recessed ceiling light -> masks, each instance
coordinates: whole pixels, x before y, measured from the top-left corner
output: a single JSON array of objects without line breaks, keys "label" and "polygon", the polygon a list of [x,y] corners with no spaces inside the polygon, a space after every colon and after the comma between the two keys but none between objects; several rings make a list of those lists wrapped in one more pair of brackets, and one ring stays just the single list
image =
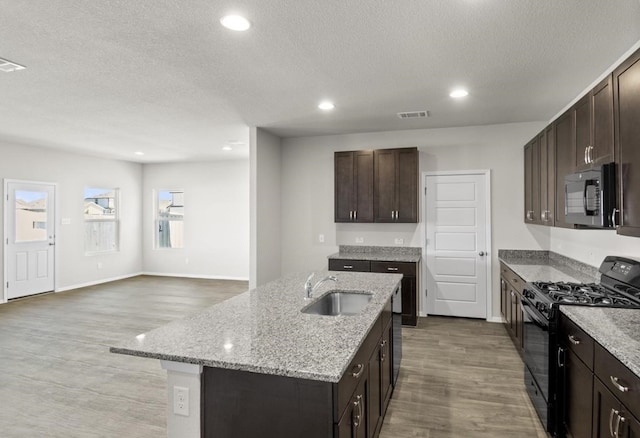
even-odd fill
[{"label": "recessed ceiling light", "polygon": [[138,151],[134,152],[136,154],[134,155],[143,156],[144,154],[144,152]]},{"label": "recessed ceiling light", "polygon": [[241,16],[237,15],[228,15],[220,18],[220,23],[225,27],[231,30],[238,31],[246,31],[251,27],[251,23],[245,18]]},{"label": "recessed ceiling light", "polygon": [[26,67],[10,61],[5,59],[0,58],[0,71],[7,72],[7,73],[26,69]]},{"label": "recessed ceiling light", "polygon": [[319,109],[327,111],[331,110],[335,108],[335,106],[332,102],[328,101],[322,101],[318,106]]},{"label": "recessed ceiling light", "polygon": [[225,146],[223,146],[222,149],[224,151],[231,151],[233,148],[231,146],[227,145]]},{"label": "recessed ceiling light", "polygon": [[450,92],[449,96],[453,98],[460,98],[465,97],[469,94],[467,90],[460,88],[456,89],[455,89]]}]

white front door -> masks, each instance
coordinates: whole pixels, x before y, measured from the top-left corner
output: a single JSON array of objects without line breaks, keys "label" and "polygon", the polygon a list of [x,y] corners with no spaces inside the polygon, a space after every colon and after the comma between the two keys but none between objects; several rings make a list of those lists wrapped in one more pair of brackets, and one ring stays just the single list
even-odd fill
[{"label": "white front door", "polygon": [[487,282],[489,257],[487,253],[488,234],[487,173],[483,172],[475,174],[443,174],[426,176],[426,234],[427,314],[481,318],[487,318]]},{"label": "white front door", "polygon": [[47,184],[11,181],[7,181],[5,185],[5,241],[6,249],[5,256],[6,270],[5,287],[7,299],[16,298],[54,290],[54,247],[55,241],[54,229],[55,185]]}]

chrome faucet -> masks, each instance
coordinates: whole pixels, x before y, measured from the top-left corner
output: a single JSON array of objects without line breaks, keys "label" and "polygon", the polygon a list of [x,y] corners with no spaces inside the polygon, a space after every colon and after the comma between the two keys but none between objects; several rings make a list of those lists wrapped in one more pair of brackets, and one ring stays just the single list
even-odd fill
[{"label": "chrome faucet", "polygon": [[326,281],[330,280],[335,282],[339,281],[337,277],[333,275],[328,275],[320,280],[313,286],[311,281],[315,274],[316,273],[312,273],[307,279],[304,286],[305,294],[305,299],[310,299],[312,294],[320,285]]}]

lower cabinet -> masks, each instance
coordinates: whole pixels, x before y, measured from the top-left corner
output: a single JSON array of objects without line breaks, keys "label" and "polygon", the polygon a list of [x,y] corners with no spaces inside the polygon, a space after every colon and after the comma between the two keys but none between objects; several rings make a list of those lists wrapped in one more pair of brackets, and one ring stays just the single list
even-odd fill
[{"label": "lower cabinet", "polygon": [[338,383],[334,383],[219,368],[203,367],[202,382],[202,425],[204,438],[224,438],[247,437],[275,438],[290,437],[321,438],[373,438],[378,437],[392,392],[392,368],[393,332],[391,299],[386,306],[366,337]]},{"label": "lower cabinet", "polygon": [[520,285],[524,285],[526,283],[501,262],[501,276],[500,280],[501,292],[501,310],[504,320],[505,327],[513,342],[519,354],[523,356],[523,336],[524,324],[521,305],[522,289]]},{"label": "lower cabinet", "polygon": [[563,408],[560,421],[562,425],[559,435],[576,438],[590,437],[595,438],[640,438],[640,423],[638,419],[640,412],[640,399],[637,395],[640,390],[640,378],[598,343],[564,315],[561,315],[559,335],[560,343],[559,357],[565,357],[561,362],[561,404]]},{"label": "lower cabinet", "polygon": [[329,259],[328,269],[334,271],[370,272],[383,273],[396,273],[403,274],[403,278],[401,283],[402,299],[402,324],[408,326],[417,326],[417,311],[418,303],[417,299],[418,267],[418,263],[406,262],[396,262],[342,259]]}]

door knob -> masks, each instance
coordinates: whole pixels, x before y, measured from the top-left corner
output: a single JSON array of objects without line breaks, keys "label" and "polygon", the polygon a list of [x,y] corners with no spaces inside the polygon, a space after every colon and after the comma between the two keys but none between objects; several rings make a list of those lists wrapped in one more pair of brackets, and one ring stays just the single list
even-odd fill
[{"label": "door knob", "polygon": [[480,251],[479,254],[479,256],[484,256],[485,254],[485,252],[484,251]]}]

